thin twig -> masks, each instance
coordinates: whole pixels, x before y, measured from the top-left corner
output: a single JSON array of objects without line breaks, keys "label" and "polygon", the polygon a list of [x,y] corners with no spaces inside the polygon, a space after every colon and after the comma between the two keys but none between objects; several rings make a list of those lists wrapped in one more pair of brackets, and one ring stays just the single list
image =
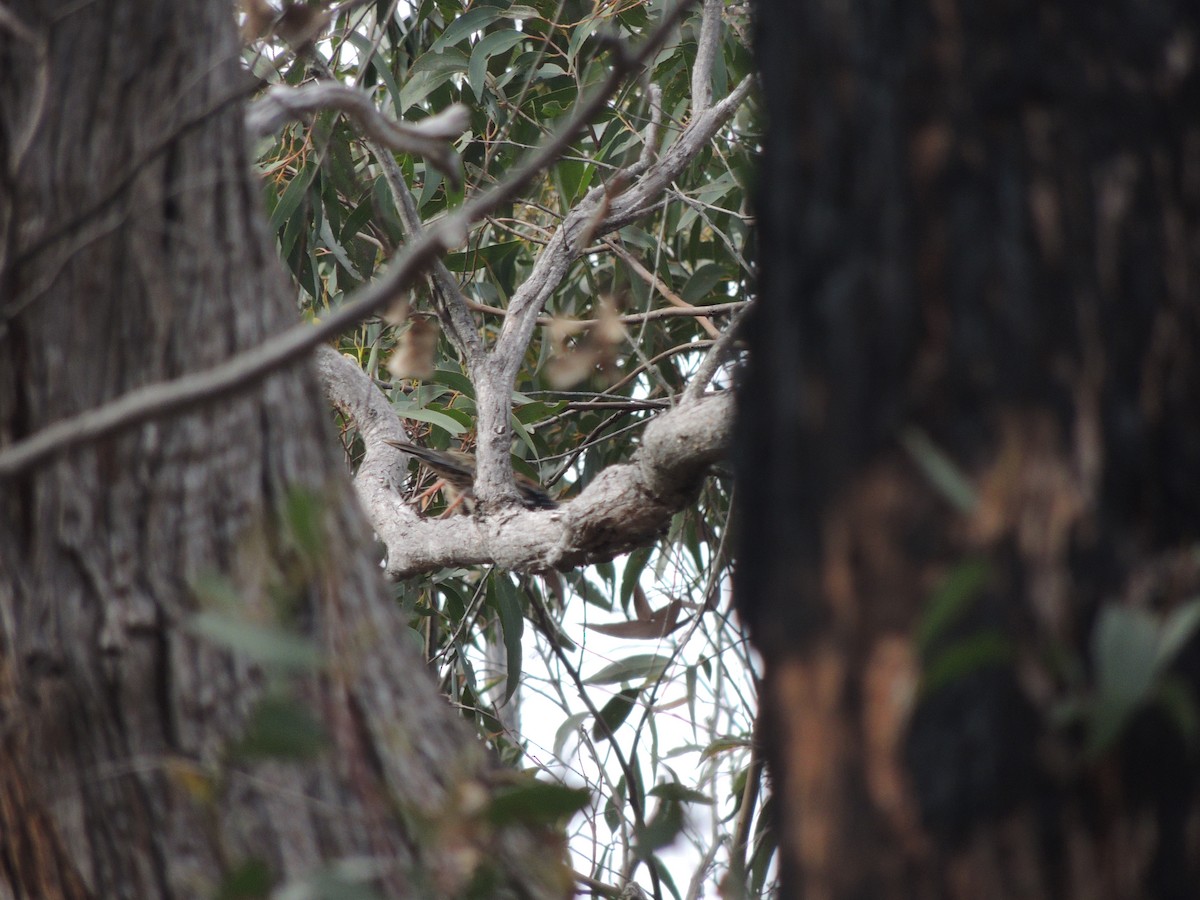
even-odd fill
[{"label": "thin twig", "polygon": [[[668,318],[685,317],[705,317],[737,312],[747,305],[748,301],[736,301],[734,302],[698,307],[686,303],[681,307],[665,307],[640,313],[625,314],[615,318],[623,324],[634,324]],[[508,316],[508,310],[468,300],[468,307],[473,311],[501,316]],[[571,319],[570,324],[580,327],[586,327],[598,324],[602,320],[594,319]],[[548,316],[539,316],[536,323],[540,326],[550,326],[561,323],[561,320]]]},{"label": "thin twig", "polygon": [[713,345],[683,392],[683,401],[694,399],[702,395],[709,382],[729,356],[738,337],[742,325],[753,306],[753,302],[746,302],[736,314],[724,333]]},{"label": "thin twig", "polygon": [[382,114],[365,92],[339,83],[322,81],[297,87],[277,84],[252,103],[246,117],[247,130],[253,139],[273,134],[287,122],[317,110],[336,109],[353,118],[369,139],[393,150],[423,156],[457,186],[461,184],[461,171],[451,143],[469,128],[469,110],[463,104],[455,104],[440,112],[415,124],[397,122]]},{"label": "thin twig", "polygon": [[[548,642],[560,663],[569,674],[585,707],[602,733],[608,737],[610,747],[626,780],[626,795],[634,818],[635,828],[640,829],[645,827],[644,807],[637,792],[638,781],[632,768],[621,749],[611,728],[604,720],[588,693],[577,668],[571,664],[559,642],[554,639],[554,629],[543,603],[530,593],[531,606],[535,612],[540,626],[548,637]],[[657,874],[652,866],[650,870],[653,881],[657,882]]]},{"label": "thin twig", "polygon": [[753,814],[761,784],[764,762],[761,745],[762,737],[762,712],[761,707],[755,717],[751,736],[750,757],[745,785],[730,853],[730,863],[743,880],[747,869],[747,859],[750,829],[753,821]]},{"label": "thin twig", "polygon": [[[635,257],[610,238],[606,238],[602,241],[611,251],[622,259],[636,274],[662,294],[664,298],[678,308],[692,310],[696,307],[679,297],[669,286],[650,271]],[[703,313],[698,322],[714,340],[720,338],[720,332]]]}]

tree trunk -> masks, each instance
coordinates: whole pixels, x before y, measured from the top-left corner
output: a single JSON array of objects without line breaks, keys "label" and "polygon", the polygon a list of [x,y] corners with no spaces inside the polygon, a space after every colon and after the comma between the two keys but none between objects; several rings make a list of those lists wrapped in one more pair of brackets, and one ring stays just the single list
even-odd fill
[{"label": "tree trunk", "polygon": [[[564,893],[561,844],[548,854],[537,833],[486,828],[475,817],[491,761],[437,693],[366,548],[371,544],[336,451],[321,393],[304,361],[236,396],[136,428],[65,454],[0,488],[0,895],[23,897],[172,897],[212,895],[222,880],[258,889],[351,857],[373,859],[376,882],[387,896],[450,896],[482,878],[542,897]],[[251,176],[241,117],[252,86],[240,67],[231,8],[221,1],[9,3],[0,24],[0,388],[0,444],[7,444],[146,384],[205,369],[296,321]],[[269,631],[310,636],[324,657],[322,670],[287,674],[196,633],[193,616],[213,593],[215,575],[238,597],[237,615]],[[326,751],[294,762],[236,752],[267,696],[304,704],[325,730]],[[303,540],[302,500],[317,497],[316,539]]]},{"label": "tree trunk", "polygon": [[[769,122],[759,204],[762,307],[749,329],[751,361],[741,395],[740,448],[738,603],[765,658],[765,742],[775,790],[784,895],[810,898],[1195,897],[1200,866],[1195,742],[1185,737],[1200,682],[1200,649],[1194,639],[1138,694],[1134,670],[1148,658],[1129,625],[1157,624],[1200,590],[1200,417],[1200,185],[1196,7],[1177,3],[865,2],[758,5],[758,46]],[[1135,692],[1133,705],[1103,727],[1121,690]]]}]

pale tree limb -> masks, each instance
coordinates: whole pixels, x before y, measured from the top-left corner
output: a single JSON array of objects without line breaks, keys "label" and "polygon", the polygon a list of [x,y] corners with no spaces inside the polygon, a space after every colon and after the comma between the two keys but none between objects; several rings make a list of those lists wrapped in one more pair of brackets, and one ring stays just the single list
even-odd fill
[{"label": "pale tree limb", "polygon": [[402,497],[399,490],[406,478],[408,455],[384,442],[388,440],[404,441],[410,439],[388,400],[358,364],[327,345],[318,347],[314,357],[317,373],[331,405],[353,423],[363,437],[365,452],[354,478],[355,489],[375,531],[390,549],[392,543],[406,540],[409,534],[419,531],[424,521]]},{"label": "pale tree limb", "polygon": [[450,566],[489,564],[522,572],[561,569],[607,560],[652,541],[679,511],[692,502],[709,467],[723,457],[732,433],[733,394],[725,392],[685,400],[648,423],[640,446],[629,462],[605,468],[579,496],[552,510],[527,510],[517,505],[439,520],[421,517],[399,492],[408,458],[382,441],[402,437],[402,425],[385,397],[356,363],[325,346],[317,354],[318,371],[331,403],[358,427],[368,448],[355,479],[356,489],[372,526],[387,549],[386,573],[395,579]]},{"label": "pale tree limb", "polygon": [[407,245],[374,282],[357,290],[346,303],[315,324],[300,324],[209,369],[134,389],[100,406],[55,423],[0,450],[0,478],[13,477],[55,454],[161,416],[182,412],[243,389],[286,366],[363,319],[388,307],[436,257],[464,243],[469,227],[512,199],[545,168],[556,160],[586,123],[602,109],[627,75],[656,51],[686,4],[682,4],[654,30],[635,55],[619,54],[607,77],[593,94],[578,104],[566,125],[504,180],[472,200]]},{"label": "pale tree limb", "polygon": [[641,217],[736,111],[751,89],[752,82],[748,76],[726,97],[693,119],[675,142],[623,192],[612,198],[608,184],[591,189],[567,216],[540,253],[527,280],[512,294],[502,331],[481,369],[481,379],[472,378],[477,394],[478,425],[476,494],[484,504],[508,498],[515,490],[512,486],[509,411],[512,387],[543,306],[567,274],[570,266],[594,236],[616,230]]},{"label": "pale tree limb", "polygon": [[367,93],[329,80],[296,87],[281,85],[273,86],[251,104],[246,116],[246,127],[251,138],[263,137],[275,132],[288,122],[309,113],[326,109],[336,109],[352,117],[370,139],[391,149],[424,157],[457,185],[461,182],[458,160],[451,143],[469,128],[469,110],[461,104],[456,104],[415,124],[399,123],[382,114]]},{"label": "pale tree limb", "polygon": [[655,84],[650,84],[647,88],[649,107],[649,121],[644,138],[644,143],[639,162],[643,168],[649,167],[658,156],[658,145],[662,116],[662,88]]},{"label": "pale tree limb", "polygon": [[705,0],[702,15],[702,20],[695,61],[693,66],[691,84],[692,116],[702,115],[712,103],[712,69],[719,47],[721,20],[723,0]]}]

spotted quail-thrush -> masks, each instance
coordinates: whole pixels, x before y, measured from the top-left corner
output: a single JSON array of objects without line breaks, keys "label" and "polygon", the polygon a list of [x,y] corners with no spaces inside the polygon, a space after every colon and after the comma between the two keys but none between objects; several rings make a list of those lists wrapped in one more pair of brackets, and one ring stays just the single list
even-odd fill
[{"label": "spotted quail-thrush", "polygon": [[[453,494],[468,499],[472,498],[476,466],[475,456],[462,450],[436,450],[416,445],[406,441],[397,441],[388,439],[384,442],[417,458],[443,482]],[[515,473],[515,480],[523,505],[530,509],[553,509],[557,504],[541,486],[519,473]],[[460,501],[452,500],[452,507]]]}]

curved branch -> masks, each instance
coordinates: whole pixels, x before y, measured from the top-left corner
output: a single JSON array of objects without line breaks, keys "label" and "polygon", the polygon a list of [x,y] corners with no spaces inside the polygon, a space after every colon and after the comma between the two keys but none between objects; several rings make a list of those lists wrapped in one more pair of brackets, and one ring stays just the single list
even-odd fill
[{"label": "curved branch", "polygon": [[666,527],[673,515],[692,501],[709,467],[723,457],[732,429],[733,402],[731,393],[713,394],[684,402],[649,422],[640,447],[629,462],[604,469],[580,495],[556,509],[547,511],[508,507],[482,515],[435,519],[421,518],[397,491],[404,457],[382,441],[402,434],[401,424],[378,388],[356,364],[327,347],[318,352],[318,371],[332,403],[359,426],[368,450],[354,482],[371,524],[388,550],[387,574],[395,579],[454,565],[491,564],[512,570],[535,571],[566,568],[606,560],[652,541]]},{"label": "curved branch", "polygon": [[424,157],[456,185],[461,185],[461,172],[450,142],[462,135],[469,126],[469,109],[459,103],[415,124],[398,123],[382,114],[364,91],[330,81],[298,86],[276,85],[251,104],[246,115],[246,128],[251,138],[263,137],[275,132],[287,122],[321,109],[337,109],[354,118],[369,138],[394,150]]}]

